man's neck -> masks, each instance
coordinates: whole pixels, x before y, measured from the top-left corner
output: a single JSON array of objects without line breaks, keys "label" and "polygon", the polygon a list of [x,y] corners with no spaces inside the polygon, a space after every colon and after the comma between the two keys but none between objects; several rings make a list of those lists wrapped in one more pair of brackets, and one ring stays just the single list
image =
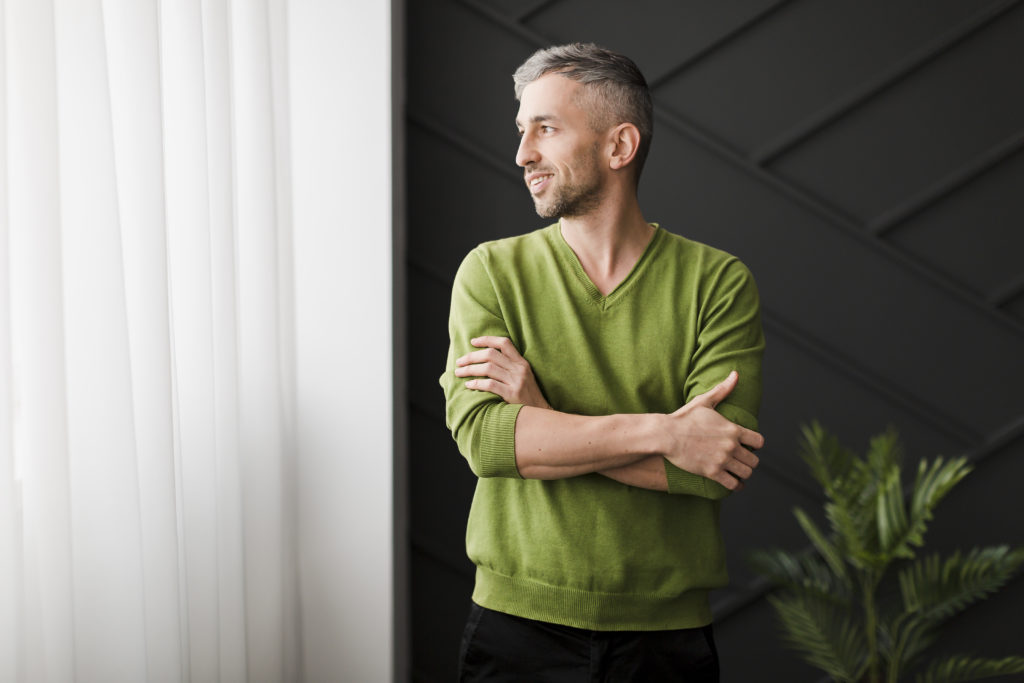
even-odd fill
[{"label": "man's neck", "polygon": [[575,253],[587,275],[602,294],[606,295],[625,279],[643,253],[653,236],[655,230],[644,219],[636,199],[621,203],[606,203],[584,216],[562,218],[560,222],[563,238]]}]

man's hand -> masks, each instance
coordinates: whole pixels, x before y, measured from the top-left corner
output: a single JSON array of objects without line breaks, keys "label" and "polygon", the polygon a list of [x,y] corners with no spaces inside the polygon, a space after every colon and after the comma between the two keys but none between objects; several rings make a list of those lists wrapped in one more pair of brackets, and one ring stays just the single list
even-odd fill
[{"label": "man's hand", "polygon": [[663,427],[667,438],[664,456],[680,469],[714,480],[731,490],[740,490],[744,480],[749,478],[758,464],[759,458],[747,448],[761,449],[765,442],[763,435],[733,423],[715,410],[718,403],[725,399],[738,383],[738,374],[733,370],[724,381],[707,392],[696,397],[673,413],[666,415]]},{"label": "man's hand", "polygon": [[494,393],[510,404],[518,404],[551,410],[538,385],[530,365],[517,350],[507,337],[483,336],[470,340],[472,345],[481,349],[471,352],[457,359],[454,374],[459,377],[474,377],[466,382],[466,388]]}]

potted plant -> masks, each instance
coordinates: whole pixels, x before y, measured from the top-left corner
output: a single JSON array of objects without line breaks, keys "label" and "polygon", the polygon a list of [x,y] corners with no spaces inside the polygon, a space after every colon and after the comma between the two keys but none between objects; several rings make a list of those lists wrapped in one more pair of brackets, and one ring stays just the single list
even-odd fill
[{"label": "potted plant", "polygon": [[911,487],[905,491],[901,467],[902,448],[893,429],[872,439],[864,458],[844,448],[816,422],[804,427],[801,454],[825,493],[824,514],[831,531],[826,532],[801,508],[793,512],[816,552],[792,553],[777,549],[754,554],[755,567],[781,589],[768,597],[780,620],[787,645],[797,650],[805,660],[840,682],[896,683],[915,670],[918,682],[965,681],[1024,671],[1024,656],[986,659],[957,654],[928,659],[928,650],[944,621],[1003,586],[1024,564],[1024,548],[986,547],[942,557],[936,555],[918,556],[933,509],[972,469],[966,458],[921,460]]}]

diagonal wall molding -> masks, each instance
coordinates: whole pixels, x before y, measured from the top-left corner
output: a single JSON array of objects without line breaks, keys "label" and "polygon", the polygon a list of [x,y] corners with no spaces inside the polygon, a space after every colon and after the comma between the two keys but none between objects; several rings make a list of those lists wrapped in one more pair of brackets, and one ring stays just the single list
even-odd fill
[{"label": "diagonal wall molding", "polygon": [[984,28],[1019,4],[1021,0],[1001,0],[917,50],[875,78],[864,83],[804,120],[751,154],[751,159],[758,165],[765,166],[821,130],[927,65],[943,54]]},{"label": "diagonal wall molding", "polygon": [[777,0],[776,2],[751,16],[724,33],[665,73],[649,83],[649,87],[652,92],[665,83],[686,71],[704,58],[760,24],[786,5],[791,4],[794,0]]},{"label": "diagonal wall molding", "polygon": [[975,159],[928,187],[881,214],[867,224],[867,230],[879,237],[886,236],[903,223],[937,203],[947,196],[955,192],[991,169],[1024,149],[1024,131],[1021,131],[987,150]]}]

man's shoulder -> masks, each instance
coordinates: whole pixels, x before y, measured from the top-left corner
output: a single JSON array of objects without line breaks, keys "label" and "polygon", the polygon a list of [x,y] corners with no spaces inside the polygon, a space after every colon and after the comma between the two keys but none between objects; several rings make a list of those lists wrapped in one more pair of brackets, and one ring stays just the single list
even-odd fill
[{"label": "man's shoulder", "polygon": [[662,229],[665,235],[662,249],[674,261],[694,273],[699,273],[705,276],[720,272],[724,269],[747,271],[746,267],[737,256],[722,249],[670,231]]},{"label": "man's shoulder", "polygon": [[473,249],[470,253],[475,254],[485,261],[502,261],[540,250],[550,249],[552,231],[557,230],[557,223],[533,231],[509,237],[483,242]]},{"label": "man's shoulder", "polygon": [[733,259],[737,258],[725,250],[666,229],[662,228],[666,238],[665,242],[668,247],[686,256],[718,261]]}]

